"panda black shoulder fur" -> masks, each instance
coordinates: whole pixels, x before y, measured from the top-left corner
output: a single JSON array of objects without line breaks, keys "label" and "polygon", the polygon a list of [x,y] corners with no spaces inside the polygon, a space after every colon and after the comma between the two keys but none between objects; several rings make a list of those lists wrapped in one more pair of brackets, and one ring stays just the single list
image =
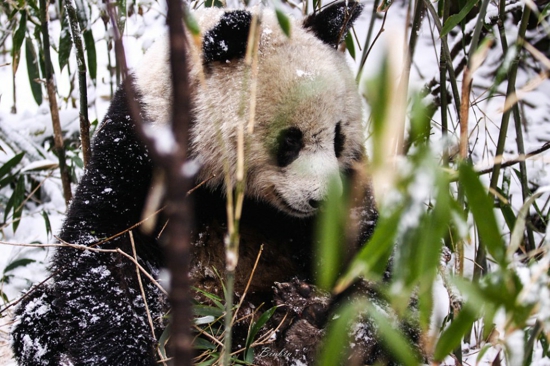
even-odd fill
[{"label": "panda black shoulder fur", "polygon": [[[273,12],[262,11],[254,134],[247,139],[245,163],[247,169],[244,207],[240,227],[240,257],[236,275],[235,294],[242,294],[261,245],[264,250],[247,295],[249,309],[263,304],[286,304],[290,314],[280,331],[271,353],[282,357],[257,359],[255,363],[266,365],[292,364],[291,358],[311,363],[324,325],[315,315],[327,311],[328,297],[322,298],[316,305],[311,284],[313,229],[319,203],[325,199],[331,176],[358,176],[365,159],[362,125],[362,107],[353,76],[338,45],[360,13],[363,6],[353,1],[335,4],[292,25],[290,39],[283,34]],[[29,293],[17,310],[12,335],[14,353],[20,365],[156,365],[156,341],[165,327],[163,316],[168,309],[165,295],[147,278],[143,278],[147,303],[155,329],[152,334],[133,263],[121,254],[62,248],[56,253],[52,266],[53,279]],[[190,64],[193,113],[191,154],[202,165],[195,181],[207,183],[192,193],[196,210],[191,277],[196,287],[222,296],[220,281],[216,274],[225,268],[224,238],[226,234],[224,170],[228,166],[231,178],[235,176],[237,126],[248,111],[249,92],[242,87],[247,71],[243,62],[252,14],[245,10],[206,9],[195,14],[204,32],[200,61]],[[119,89],[93,142],[92,159],[79,185],[60,235],[65,242],[105,249],[118,248],[132,254],[131,240],[127,230],[139,222],[150,188],[154,168],[147,151],[136,135],[123,88]],[[136,85],[145,117],[155,125],[170,121],[171,83],[166,42],[160,41],[146,55],[142,64],[135,72]],[[364,194],[355,201],[356,238],[347,242],[363,244],[371,233],[377,216],[368,183],[360,182]],[[140,264],[156,278],[164,263],[156,232],[147,236],[135,228],[133,236]],[[370,349],[364,360],[374,360],[378,352]]]}]

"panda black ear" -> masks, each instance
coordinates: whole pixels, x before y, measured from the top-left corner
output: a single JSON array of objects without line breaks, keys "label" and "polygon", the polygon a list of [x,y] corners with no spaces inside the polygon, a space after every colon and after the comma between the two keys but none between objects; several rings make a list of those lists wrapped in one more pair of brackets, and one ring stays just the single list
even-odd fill
[{"label": "panda black ear", "polygon": [[321,11],[310,15],[303,20],[303,27],[311,31],[321,40],[325,43],[335,48],[343,41],[354,22],[361,13],[363,9],[363,5],[353,0],[346,1],[337,3],[325,8]]},{"label": "panda black ear", "polygon": [[203,42],[202,46],[203,50],[203,63],[207,64],[214,61],[219,61],[224,62],[233,59],[244,57],[246,50],[249,31],[252,17],[250,12],[243,10],[230,11],[225,12],[218,23],[204,34]]}]

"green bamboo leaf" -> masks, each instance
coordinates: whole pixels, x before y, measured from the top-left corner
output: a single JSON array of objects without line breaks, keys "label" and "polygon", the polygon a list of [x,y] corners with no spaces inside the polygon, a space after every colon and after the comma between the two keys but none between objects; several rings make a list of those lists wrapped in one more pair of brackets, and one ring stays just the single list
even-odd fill
[{"label": "green bamboo leaf", "polygon": [[412,98],[412,103],[411,120],[409,132],[409,145],[423,145],[427,144],[430,136],[431,128],[431,120],[433,115],[424,103],[422,95],[415,93]]},{"label": "green bamboo leaf", "polygon": [[352,284],[360,275],[366,279],[379,280],[386,269],[388,261],[393,249],[398,226],[403,210],[401,207],[388,217],[383,217],[379,219],[377,226],[371,239],[361,250],[353,260],[347,271],[337,282],[333,292],[340,293]]},{"label": "green bamboo leaf", "polygon": [[205,7],[213,7],[222,8],[224,6],[222,2],[219,0],[206,0],[205,3]]},{"label": "green bamboo leaf", "polygon": [[[4,178],[0,180],[0,189],[3,188],[17,179],[15,175],[9,175]],[[7,206],[5,210],[5,214],[8,211]]]},{"label": "green bamboo leaf", "polygon": [[511,204],[505,204],[501,203],[500,205],[500,209],[509,230],[512,231],[515,225],[516,221],[516,216],[512,208]]},{"label": "green bamboo leaf", "polygon": [[345,238],[344,227],[344,218],[346,217],[344,203],[348,200],[341,198],[341,189],[338,188],[338,181],[339,177],[335,177],[330,181],[329,191],[326,203],[322,210],[322,214],[317,224],[318,239],[316,249],[316,270],[317,276],[316,281],[318,286],[323,289],[327,290],[331,289],[338,275],[341,271],[341,265],[343,256],[342,252],[346,245],[341,241]]},{"label": "green bamboo leaf", "polygon": [[27,70],[32,93],[35,100],[38,105],[41,105],[43,100],[42,93],[42,86],[39,81],[40,75],[38,60],[37,54],[33,43],[31,38],[27,36],[25,44],[27,69]]},{"label": "green bamboo leaf", "polygon": [[[193,14],[189,11],[185,11],[184,16],[184,20],[186,27],[191,33],[191,34],[195,36],[199,36],[200,34],[200,27],[196,19]],[[214,5],[218,8],[220,6]]]},{"label": "green bamboo leaf", "polygon": [[20,176],[17,181],[16,185],[10,198],[6,206],[4,217],[4,221],[6,221],[9,212],[13,210],[12,217],[12,224],[13,232],[17,232],[16,231],[20,223],[20,219],[22,214],[23,208],[22,204],[25,199],[25,189],[24,182],[25,178],[24,176]]},{"label": "green bamboo leaf", "polygon": [[211,352],[213,353],[209,353],[209,359],[203,362],[196,364],[196,366],[209,366],[215,363],[219,360],[220,356],[220,353],[218,352]]},{"label": "green bamboo leaf", "polygon": [[385,136],[387,135],[388,127],[387,118],[390,110],[393,98],[392,91],[393,79],[391,72],[388,53],[386,52],[380,65],[375,77],[365,81],[365,89],[366,97],[371,109],[370,113],[372,133],[372,143],[373,148],[371,163],[374,171],[387,164],[387,157]]},{"label": "green bamboo leaf", "polygon": [[545,18],[547,18],[550,13],[550,3],[549,3],[544,6],[544,7],[540,12],[538,18],[538,22],[536,23],[540,24]]},{"label": "green bamboo leaf", "polygon": [[506,267],[506,253],[505,248],[495,216],[493,209],[493,202],[486,190],[481,183],[478,176],[471,166],[463,162],[459,168],[459,181],[463,188],[468,201],[468,205],[474,217],[482,243],[495,260],[504,268]]},{"label": "green bamboo leaf", "polygon": [[26,2],[35,12],[37,15],[39,12],[39,8],[37,2],[34,0],[26,0]]},{"label": "green bamboo leaf", "polygon": [[116,0],[116,2],[118,10],[118,17],[117,22],[120,34],[124,34],[125,25],[127,18],[127,5],[126,0]]},{"label": "green bamboo leaf", "polygon": [[3,272],[4,274],[9,272],[19,267],[24,267],[31,263],[37,262],[33,259],[23,258],[19,259],[12,262],[6,266]]},{"label": "green bamboo leaf", "polygon": [[378,331],[385,347],[389,350],[391,355],[402,365],[411,366],[418,366],[420,363],[421,357],[414,348],[412,348],[410,343],[396,325],[389,319],[387,314],[382,313],[379,308],[370,303],[367,306],[369,316],[374,320],[378,327]]},{"label": "green bamboo leaf", "polygon": [[209,299],[220,309],[222,309],[222,311],[225,311],[225,305],[222,304],[222,302],[221,298],[215,295],[204,291],[198,288],[193,288],[193,290],[198,292],[200,293]]},{"label": "green bamboo leaf", "polygon": [[[417,287],[417,291],[419,302],[420,323],[424,330],[429,328],[433,303],[432,287],[440,261],[440,253],[444,242],[444,238],[448,230],[448,225],[451,219],[450,204],[451,198],[448,189],[448,183],[443,174],[439,174],[436,178],[436,182],[435,186],[437,191],[433,208],[426,213],[418,228],[418,233],[415,240],[408,243],[411,250],[412,254],[403,265],[412,269],[412,276],[415,281],[408,279],[403,279],[402,283],[410,283],[409,287],[411,292]],[[402,308],[405,310],[403,303]]]},{"label": "green bamboo leaf", "polygon": [[194,340],[193,345],[194,350],[195,349],[208,350],[214,350],[218,347],[212,343],[208,341],[203,338],[198,337]]},{"label": "green bamboo leaf", "polygon": [[170,338],[171,334],[171,323],[169,322],[168,324],[161,335],[159,341],[158,340],[159,348],[159,352],[165,360],[167,357],[166,346]]},{"label": "green bamboo leaf", "polygon": [[48,236],[51,235],[52,231],[51,227],[51,223],[49,219],[49,216],[46,211],[42,211],[42,217],[43,215],[46,231],[46,232]]},{"label": "green bamboo leaf", "polygon": [[291,34],[291,23],[289,18],[283,11],[279,9],[275,9],[278,22],[281,29],[286,36],[290,38]]},{"label": "green bamboo leaf", "polygon": [[451,16],[446,20],[441,30],[440,35],[440,39],[446,35],[457,25],[462,21],[479,1],[480,0],[469,0],[462,8],[459,13]]},{"label": "green bamboo leaf", "polygon": [[193,311],[194,315],[199,316],[212,316],[216,318],[223,316],[224,312],[223,310],[217,307],[215,307],[204,305],[196,305],[194,306],[193,307]]},{"label": "green bamboo leaf", "polygon": [[272,316],[277,309],[277,307],[272,307],[266,311],[259,317],[257,321],[253,323],[248,333],[246,341],[245,350],[246,348],[245,355],[245,361],[252,363],[254,356],[253,348],[250,348],[250,346],[254,340],[257,334],[260,330],[267,322]]},{"label": "green bamboo leaf", "polygon": [[277,309],[277,307],[272,307],[264,312],[252,326],[250,331],[249,333],[249,337],[250,339],[246,343],[250,344],[258,332],[267,322],[272,316]]},{"label": "green bamboo leaf", "polygon": [[27,17],[26,13],[22,10],[18,28],[15,32],[13,36],[13,44],[11,52],[12,60],[12,68],[14,75],[18,68],[20,59],[21,49],[22,44],[25,37],[26,29],[26,21]]},{"label": "green bamboo leaf", "polygon": [[472,325],[479,315],[470,306],[465,306],[447,328],[442,333],[436,345],[434,355],[433,357],[435,361],[442,361],[457,347],[461,344],[462,339],[466,333],[470,330]]},{"label": "green bamboo leaf", "polygon": [[93,36],[93,32],[89,29],[86,29],[83,33],[84,42],[87,56],[87,60],[88,70],[90,77],[95,84],[97,76],[97,57],[95,45],[95,41]]},{"label": "green bamboo leaf", "polygon": [[18,12],[19,11],[18,8],[14,8],[11,13],[8,14],[8,20],[11,22],[15,16]]},{"label": "green bamboo leaf", "polygon": [[73,44],[73,42],[71,34],[69,20],[65,11],[62,17],[61,29],[59,41],[58,56],[58,61],[61,72],[63,69],[68,63],[68,62]]},{"label": "green bamboo leaf", "polygon": [[382,0],[379,5],[377,9],[377,12],[386,12],[390,7],[393,3],[393,0]]},{"label": "green bamboo leaf", "polygon": [[[45,59],[44,50],[42,45],[42,41],[37,43],[38,49],[38,53],[39,57],[38,57],[41,75],[46,75]],[[42,38],[41,28],[36,26],[33,35],[34,39],[39,40],[43,39]]]},{"label": "green bamboo leaf", "polygon": [[345,38],[345,42],[346,48],[348,51],[351,57],[355,60],[356,53],[355,50],[355,44],[354,44],[352,32],[348,32],[348,33]]},{"label": "green bamboo leaf", "polygon": [[26,11],[22,10],[20,11],[21,15],[21,16],[18,29],[14,32],[13,39],[12,56],[17,53],[19,53],[24,39],[25,39],[26,29],[26,24],[27,16]]},{"label": "green bamboo leaf", "polygon": [[313,0],[313,9],[314,11],[321,10],[321,0]]},{"label": "green bamboo leaf", "polygon": [[7,173],[8,173],[18,164],[19,164],[23,157],[25,153],[21,152],[9,160],[0,167],[0,178],[4,177]]},{"label": "green bamboo leaf", "polygon": [[358,307],[365,304],[347,303],[344,306],[337,310],[338,317],[329,323],[323,345],[320,350],[320,355],[317,361],[317,366],[330,366],[346,364],[347,354],[343,351],[348,349],[350,345],[349,338],[350,337],[349,326],[356,317],[360,310]]},{"label": "green bamboo leaf", "polygon": [[550,187],[547,186],[539,189],[531,196],[527,199],[523,205],[518,213],[511,237],[510,242],[507,249],[507,255],[509,260],[511,261],[516,251],[520,245],[523,240],[526,222],[526,218],[529,212],[530,206],[534,203],[537,198],[546,193],[550,192]]}]

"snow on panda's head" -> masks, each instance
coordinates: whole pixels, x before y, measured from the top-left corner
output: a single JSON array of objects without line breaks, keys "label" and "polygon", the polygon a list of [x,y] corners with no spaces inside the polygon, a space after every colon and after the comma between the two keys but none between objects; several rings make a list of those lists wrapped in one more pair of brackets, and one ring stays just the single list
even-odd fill
[{"label": "snow on panda's head", "polygon": [[[329,184],[334,179],[341,184],[340,174],[363,156],[362,107],[353,76],[347,65],[344,54],[335,49],[363,8],[357,2],[337,3],[300,22],[295,20],[291,26],[291,37],[284,36],[274,13],[265,10],[258,14],[261,23],[256,89],[253,93],[251,68],[243,61],[252,17],[250,12],[244,10],[230,11],[207,9],[195,14],[204,32],[200,58],[190,55],[191,60],[199,58],[201,62],[192,62],[190,69],[193,90],[194,120],[192,131],[192,153],[202,164],[199,180],[207,180],[211,187],[220,187],[224,185],[225,170],[229,168],[231,180],[235,177],[237,162],[237,137],[240,126],[244,126],[246,145],[244,157],[246,172],[246,195],[268,202],[280,210],[297,217],[306,217],[315,213],[320,203],[326,196]],[[168,121],[170,88],[169,74],[166,61],[158,62],[158,55],[167,55],[165,44],[164,51],[156,53],[138,72],[138,86],[143,94],[147,113],[153,121]],[[252,134],[247,132],[251,107],[251,95],[255,95],[254,130]],[[164,73],[157,70],[164,65]]]}]

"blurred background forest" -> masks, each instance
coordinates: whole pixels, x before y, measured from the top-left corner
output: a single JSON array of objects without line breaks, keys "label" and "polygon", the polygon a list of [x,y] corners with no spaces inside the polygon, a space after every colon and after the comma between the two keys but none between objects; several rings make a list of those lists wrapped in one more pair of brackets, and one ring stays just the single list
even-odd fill
[{"label": "blurred background forest", "polygon": [[[395,247],[395,274],[383,287],[393,313],[389,318],[370,304],[350,304],[371,310],[385,338],[403,365],[419,364],[418,354],[399,346],[404,339],[392,326],[392,317],[407,317],[409,298],[415,297],[425,351],[432,355],[434,364],[550,365],[549,343],[550,329],[550,238],[546,238],[550,207],[549,155],[550,143],[550,26],[548,22],[550,6],[547,0],[395,0],[363,0],[365,10],[345,42],[349,62],[357,76],[358,87],[365,100],[365,143],[372,161],[368,172],[374,179],[381,219],[372,240],[338,279],[334,268],[318,284],[327,288],[341,288],[358,276],[381,282],[385,261]],[[2,0],[0,7],[0,269],[0,363],[11,364],[8,343],[10,316],[23,291],[48,277],[47,264],[68,203],[86,163],[89,141],[121,80],[120,66],[115,62],[113,20],[122,31],[127,60],[131,67],[165,30],[165,3],[146,0],[100,1],[96,0]],[[298,17],[331,3],[273,0],[263,5],[276,8],[281,14]],[[319,363],[334,366],[333,352],[345,346],[345,337],[339,337],[351,315],[342,317],[328,333],[328,346]],[[245,7],[237,1],[206,0],[188,3],[190,9],[212,6]],[[337,242],[323,239],[318,256],[330,256]],[[215,361],[216,348],[202,344],[209,359]],[[107,7],[116,9],[116,19],[111,19]],[[341,222],[336,215],[326,222]]]}]

